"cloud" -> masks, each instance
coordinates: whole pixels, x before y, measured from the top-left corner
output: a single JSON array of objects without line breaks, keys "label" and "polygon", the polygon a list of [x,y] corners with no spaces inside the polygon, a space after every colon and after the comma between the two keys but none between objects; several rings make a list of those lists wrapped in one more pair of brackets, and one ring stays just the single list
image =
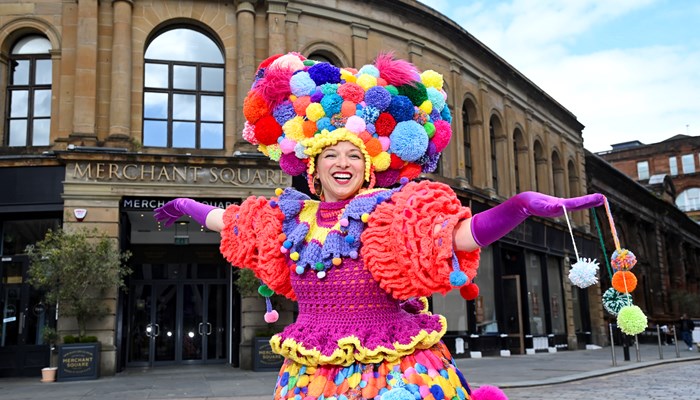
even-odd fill
[{"label": "cloud", "polygon": [[[678,134],[693,134],[700,126],[700,46],[693,46],[692,40],[677,39],[677,44],[664,46],[635,43],[611,48],[611,38],[597,35],[599,29],[615,24],[612,31],[626,29],[622,21],[646,13],[673,11],[668,4],[653,0],[568,0],[564,2],[553,0],[526,0],[470,2],[466,5],[455,5],[463,2],[453,1],[452,7],[443,0],[432,1],[450,18],[459,24],[575,115],[586,127],[584,131],[584,146],[591,151],[608,150],[611,144],[633,140],[654,143]],[[592,42],[600,49],[575,52],[577,42],[585,39]],[[660,30],[668,27],[653,27]]]}]

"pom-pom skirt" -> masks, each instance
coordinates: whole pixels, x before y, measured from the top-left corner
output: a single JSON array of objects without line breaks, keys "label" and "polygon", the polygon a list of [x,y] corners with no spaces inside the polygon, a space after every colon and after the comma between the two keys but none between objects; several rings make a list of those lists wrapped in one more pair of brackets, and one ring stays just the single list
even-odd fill
[{"label": "pom-pom skirt", "polygon": [[420,349],[393,362],[386,361],[373,364],[354,363],[349,366],[323,365],[312,367],[303,365],[289,359],[285,360],[278,377],[273,399],[315,400],[320,399],[350,400],[374,399],[379,396],[383,399],[467,400],[471,398],[471,390],[467,382],[456,366],[447,348],[441,341],[428,349]]}]

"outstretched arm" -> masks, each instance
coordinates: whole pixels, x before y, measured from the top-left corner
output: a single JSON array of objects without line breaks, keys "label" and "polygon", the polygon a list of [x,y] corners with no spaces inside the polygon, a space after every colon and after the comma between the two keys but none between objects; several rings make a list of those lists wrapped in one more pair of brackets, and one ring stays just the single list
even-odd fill
[{"label": "outstretched arm", "polygon": [[154,216],[157,221],[163,222],[165,227],[172,225],[177,219],[184,215],[189,215],[198,223],[213,231],[220,232],[223,228],[224,224],[223,219],[224,210],[212,206],[197,202],[188,198],[177,198],[154,210]]},{"label": "outstretched arm", "polygon": [[593,194],[567,199],[559,198],[535,192],[522,192],[495,207],[477,214],[470,218],[460,222],[454,231],[454,244],[455,250],[464,251],[471,251],[489,245],[504,236],[530,216],[551,217],[557,217],[564,214],[564,206],[567,211],[581,210],[603,205],[605,197],[601,194]]}]

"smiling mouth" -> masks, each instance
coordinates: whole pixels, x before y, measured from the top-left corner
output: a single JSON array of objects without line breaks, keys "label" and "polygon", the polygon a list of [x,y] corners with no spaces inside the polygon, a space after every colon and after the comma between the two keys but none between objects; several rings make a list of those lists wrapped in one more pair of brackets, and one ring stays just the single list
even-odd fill
[{"label": "smiling mouth", "polygon": [[332,175],[335,180],[341,182],[347,182],[352,178],[352,174],[345,172],[337,172]]}]

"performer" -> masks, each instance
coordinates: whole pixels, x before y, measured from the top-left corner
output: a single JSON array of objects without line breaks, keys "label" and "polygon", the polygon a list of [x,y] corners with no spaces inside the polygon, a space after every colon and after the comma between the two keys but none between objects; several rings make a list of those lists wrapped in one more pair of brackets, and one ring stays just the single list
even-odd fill
[{"label": "performer", "polygon": [[[474,297],[479,290],[473,282],[478,268],[479,248],[497,241],[529,216],[560,217],[565,209],[572,211],[603,205],[602,194],[563,199],[533,192],[520,193],[494,208],[473,216],[447,185],[428,181],[412,182],[422,172],[434,172],[441,153],[451,138],[450,116],[440,74],[433,71],[420,72],[411,64],[385,53],[358,71],[309,60],[295,53],[270,57],[260,65],[243,109],[246,120],[243,136],[280,165],[291,176],[306,174],[310,190],[320,201],[290,188],[279,190],[275,199],[251,197],[224,210],[183,198],[172,200],[154,212],[157,219],[169,225],[185,214],[212,230],[221,232],[221,252],[232,265],[250,269],[273,291],[299,303],[298,319],[270,340],[273,350],[285,357],[274,392],[274,399],[379,399],[384,400],[506,398],[494,387],[472,392],[441,339],[447,329],[445,317],[428,312],[426,296],[460,288],[463,294]],[[268,313],[265,320],[274,320],[274,313]]]}]

